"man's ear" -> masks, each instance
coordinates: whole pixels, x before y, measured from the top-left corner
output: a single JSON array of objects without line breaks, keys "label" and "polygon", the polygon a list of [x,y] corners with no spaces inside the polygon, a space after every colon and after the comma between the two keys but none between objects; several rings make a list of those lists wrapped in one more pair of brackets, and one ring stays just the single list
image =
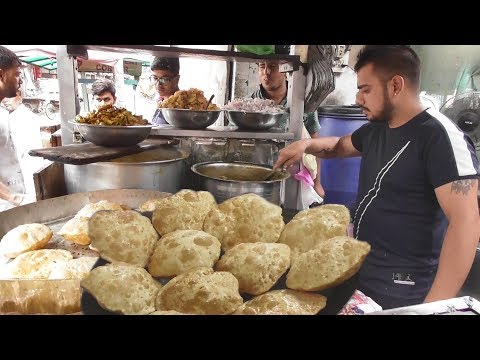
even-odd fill
[{"label": "man's ear", "polygon": [[403,91],[403,90],[405,86],[405,81],[403,77],[399,75],[395,75],[392,79],[393,91],[395,95],[396,95]]},{"label": "man's ear", "polygon": [[0,80],[3,80],[4,73],[4,69],[1,69],[0,67]]}]

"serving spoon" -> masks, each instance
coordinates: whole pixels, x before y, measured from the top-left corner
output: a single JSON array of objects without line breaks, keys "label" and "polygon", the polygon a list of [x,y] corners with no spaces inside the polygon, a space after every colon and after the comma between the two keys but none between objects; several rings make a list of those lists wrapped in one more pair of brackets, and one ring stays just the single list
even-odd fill
[{"label": "serving spoon", "polygon": [[208,102],[205,110],[208,110],[208,108],[215,95],[213,94],[212,94]]}]

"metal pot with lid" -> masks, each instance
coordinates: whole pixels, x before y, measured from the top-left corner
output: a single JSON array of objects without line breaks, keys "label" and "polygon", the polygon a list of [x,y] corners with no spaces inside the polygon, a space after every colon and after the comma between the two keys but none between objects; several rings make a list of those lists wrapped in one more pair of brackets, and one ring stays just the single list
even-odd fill
[{"label": "metal pot with lid", "polygon": [[64,170],[67,193],[69,194],[108,189],[146,189],[155,190],[172,193],[179,191],[182,187],[185,176],[185,160],[189,155],[188,153],[170,146],[164,146],[157,149],[145,151],[137,154],[122,157],[112,160],[81,165],[64,164]]}]

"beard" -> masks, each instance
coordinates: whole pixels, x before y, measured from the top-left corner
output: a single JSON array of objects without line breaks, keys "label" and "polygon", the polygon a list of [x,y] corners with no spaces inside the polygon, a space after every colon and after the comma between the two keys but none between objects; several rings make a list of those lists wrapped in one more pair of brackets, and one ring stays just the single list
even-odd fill
[{"label": "beard", "polygon": [[4,96],[7,98],[14,98],[18,95],[17,94],[18,87],[13,87],[13,85],[10,89],[9,87],[7,94]]},{"label": "beard", "polygon": [[[379,114],[372,114],[371,118],[369,118],[369,121],[381,123],[386,123],[390,121],[392,117],[394,109],[393,106],[392,102],[389,100],[388,95],[387,89],[385,86],[383,93],[383,103],[381,108],[378,113]],[[363,107],[361,107],[366,109],[369,111],[371,111],[367,108]]]}]

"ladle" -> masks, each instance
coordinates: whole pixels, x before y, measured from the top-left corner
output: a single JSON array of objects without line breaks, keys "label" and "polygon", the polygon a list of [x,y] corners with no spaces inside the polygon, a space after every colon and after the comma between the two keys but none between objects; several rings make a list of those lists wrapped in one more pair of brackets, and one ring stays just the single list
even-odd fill
[{"label": "ladle", "polygon": [[205,110],[208,110],[208,108],[215,95],[213,94],[212,94],[208,102]]}]

